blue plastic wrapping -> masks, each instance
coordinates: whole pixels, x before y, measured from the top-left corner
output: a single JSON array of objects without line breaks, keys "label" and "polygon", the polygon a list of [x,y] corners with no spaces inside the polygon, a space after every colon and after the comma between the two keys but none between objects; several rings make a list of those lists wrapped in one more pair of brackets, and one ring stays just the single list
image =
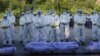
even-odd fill
[{"label": "blue plastic wrapping", "polygon": [[42,52],[46,51],[44,52],[55,51],[61,51],[59,50],[63,51],[61,50],[67,50],[65,51],[78,48],[80,46],[75,42],[54,42],[50,43],[44,42],[32,42],[27,44],[26,43],[25,47],[27,50],[37,52]]}]

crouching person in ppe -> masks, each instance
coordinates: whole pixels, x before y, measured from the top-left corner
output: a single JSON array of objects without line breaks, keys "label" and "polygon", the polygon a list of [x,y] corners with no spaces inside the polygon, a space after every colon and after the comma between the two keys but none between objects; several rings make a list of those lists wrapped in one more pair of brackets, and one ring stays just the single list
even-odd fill
[{"label": "crouching person in ppe", "polygon": [[2,35],[3,45],[6,46],[12,46],[12,40],[11,36],[10,25],[11,25],[9,20],[7,18],[7,14],[5,14],[1,23],[2,31]]},{"label": "crouching person in ppe", "polygon": [[16,36],[15,35],[15,30],[14,26],[16,19],[11,10],[9,10],[7,16],[7,18],[10,22],[11,23],[10,28],[12,41],[14,44]]}]

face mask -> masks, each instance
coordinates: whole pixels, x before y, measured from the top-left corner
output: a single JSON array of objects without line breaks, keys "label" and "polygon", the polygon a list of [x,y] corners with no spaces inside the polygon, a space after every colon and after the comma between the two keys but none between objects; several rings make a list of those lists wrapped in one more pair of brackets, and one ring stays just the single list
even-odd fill
[{"label": "face mask", "polygon": [[82,12],[78,12],[78,15],[81,16],[82,14]]},{"label": "face mask", "polygon": [[26,14],[30,14],[30,11],[26,11]]},{"label": "face mask", "polygon": [[12,14],[10,13],[7,14],[10,16],[12,16]]},{"label": "face mask", "polygon": [[64,12],[63,12],[64,15],[68,13]]},{"label": "face mask", "polygon": [[52,16],[55,16],[55,14],[52,14]]},{"label": "face mask", "polygon": [[82,16],[82,14],[77,14],[80,16]]}]

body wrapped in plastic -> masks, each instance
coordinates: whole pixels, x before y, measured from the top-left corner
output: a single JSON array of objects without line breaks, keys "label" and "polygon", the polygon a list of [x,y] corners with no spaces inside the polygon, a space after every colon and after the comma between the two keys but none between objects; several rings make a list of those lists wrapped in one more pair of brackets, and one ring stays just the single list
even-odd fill
[{"label": "body wrapped in plastic", "polygon": [[25,47],[28,51],[37,52],[46,52],[55,51],[53,52],[57,51],[60,51],[65,50],[65,51],[78,48],[80,46],[75,42],[50,42],[52,43],[44,42],[33,42],[26,44]]}]

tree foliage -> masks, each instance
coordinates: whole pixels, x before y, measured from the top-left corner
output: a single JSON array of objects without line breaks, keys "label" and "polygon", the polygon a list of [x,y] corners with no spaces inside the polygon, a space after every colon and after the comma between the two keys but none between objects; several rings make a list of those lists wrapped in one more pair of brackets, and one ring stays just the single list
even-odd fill
[{"label": "tree foliage", "polygon": [[[75,13],[75,11],[79,8],[83,9],[83,10],[85,13],[93,11],[95,9],[98,11],[100,11],[100,6],[96,4],[96,0],[36,0],[36,11],[40,10],[45,13],[47,10],[51,9],[55,10],[59,13],[61,13],[63,10],[63,8],[68,10],[73,13]],[[1,18],[2,16],[1,15],[3,15],[7,10],[12,9],[14,13],[16,16],[17,17],[19,17],[19,13],[20,13],[25,10],[23,9],[27,6],[29,6],[32,10],[34,7],[33,8],[34,3],[33,0],[0,0],[0,14],[1,12],[0,16]]]}]

